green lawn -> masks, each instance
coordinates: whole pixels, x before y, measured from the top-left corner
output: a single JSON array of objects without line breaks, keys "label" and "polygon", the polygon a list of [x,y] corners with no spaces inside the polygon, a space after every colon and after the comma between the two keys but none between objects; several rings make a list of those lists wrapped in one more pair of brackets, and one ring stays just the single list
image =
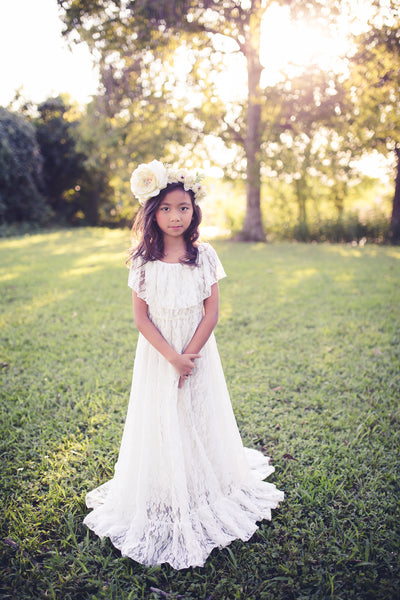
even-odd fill
[{"label": "green lawn", "polygon": [[107,539],[101,541],[83,526],[85,491],[111,477],[126,413],[137,334],[134,327],[124,259],[129,240],[128,232],[98,229],[76,229],[0,240],[1,365],[1,599],[149,599],[172,598],[212,600],[354,599],[393,600],[400,597],[399,545],[400,248],[286,244],[256,245],[219,242],[214,244],[229,276],[221,282],[221,312],[216,334],[238,424],[246,445],[262,449],[270,455],[277,470],[270,480],[286,492],[286,501],[247,543],[237,541],[224,550],[214,550],[204,567],[175,572],[169,565],[149,569],[121,556]]}]

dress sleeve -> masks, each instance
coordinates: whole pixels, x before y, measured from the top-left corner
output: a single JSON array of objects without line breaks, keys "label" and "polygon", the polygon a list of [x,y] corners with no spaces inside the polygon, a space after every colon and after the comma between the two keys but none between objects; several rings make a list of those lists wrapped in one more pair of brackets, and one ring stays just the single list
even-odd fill
[{"label": "dress sleeve", "polygon": [[204,281],[204,297],[209,297],[211,294],[211,286],[226,276],[226,274],[215,250],[210,244],[203,244],[200,250],[201,254],[201,261],[203,269]]},{"label": "dress sleeve", "polygon": [[140,299],[147,301],[146,284],[146,266],[140,257],[135,257],[131,262],[128,279],[128,286],[134,290]]}]

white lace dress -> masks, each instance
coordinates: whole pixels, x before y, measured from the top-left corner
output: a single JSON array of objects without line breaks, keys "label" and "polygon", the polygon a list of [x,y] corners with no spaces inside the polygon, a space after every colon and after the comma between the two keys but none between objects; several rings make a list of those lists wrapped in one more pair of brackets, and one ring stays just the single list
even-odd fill
[{"label": "white lace dress", "polygon": [[[232,409],[214,336],[213,334],[201,351],[201,358],[196,360],[193,373],[178,390],[178,373],[140,333],[135,358],[130,401],[114,478],[87,494],[86,505],[92,509],[83,522],[99,536],[107,536],[123,555],[147,565],[168,563],[177,569],[203,565],[213,548],[226,546],[235,539],[248,540],[257,528],[256,521],[271,518],[271,509],[275,508],[284,496],[275,486],[262,480],[274,470],[268,463],[268,459],[256,450],[244,449]],[[213,248],[208,244],[200,244],[198,266],[166,263],[159,261],[142,264],[138,260],[130,267],[129,284],[148,305],[149,316],[168,342],[179,352],[187,346],[203,316],[203,300],[211,294],[211,285],[226,274]]]}]

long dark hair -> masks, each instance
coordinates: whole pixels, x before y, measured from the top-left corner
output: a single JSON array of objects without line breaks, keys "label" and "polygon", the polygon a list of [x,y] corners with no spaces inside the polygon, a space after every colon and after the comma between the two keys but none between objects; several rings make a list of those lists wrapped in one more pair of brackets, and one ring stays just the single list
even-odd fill
[{"label": "long dark hair", "polygon": [[[163,234],[156,221],[155,214],[162,201],[168,193],[177,189],[181,189],[185,191],[182,183],[177,182],[168,184],[158,195],[147,200],[145,204],[139,211],[136,217],[132,230],[133,236],[136,240],[140,240],[137,245],[130,249],[127,262],[134,258],[140,257],[144,263],[151,261],[162,260],[164,257],[164,241]],[[202,217],[201,209],[195,202],[194,192],[191,190],[187,191],[191,199],[193,210],[193,216],[190,224],[188,228],[184,233],[184,239],[186,246],[186,252],[181,262],[185,264],[196,264],[198,256],[197,241],[199,237],[199,227]]]}]

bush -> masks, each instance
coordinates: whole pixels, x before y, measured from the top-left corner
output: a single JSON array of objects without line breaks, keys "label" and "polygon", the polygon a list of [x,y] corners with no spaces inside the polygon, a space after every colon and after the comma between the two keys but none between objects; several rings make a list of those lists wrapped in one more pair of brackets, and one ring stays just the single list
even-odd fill
[{"label": "bush", "polygon": [[43,195],[42,166],[42,158],[35,134],[35,129],[23,116],[15,114],[5,109],[0,107],[0,223],[8,223],[28,221],[39,223],[45,223],[51,214]]},{"label": "bush", "polygon": [[371,209],[365,217],[355,212],[349,213],[340,220],[331,219],[329,218],[312,221],[305,226],[297,224],[289,225],[283,228],[281,228],[273,223],[267,231],[269,239],[274,240],[286,240],[306,242],[310,242],[314,241],[319,242],[344,243],[366,241],[376,243],[383,243],[389,241],[389,234],[390,222],[386,215],[379,211]]}]

